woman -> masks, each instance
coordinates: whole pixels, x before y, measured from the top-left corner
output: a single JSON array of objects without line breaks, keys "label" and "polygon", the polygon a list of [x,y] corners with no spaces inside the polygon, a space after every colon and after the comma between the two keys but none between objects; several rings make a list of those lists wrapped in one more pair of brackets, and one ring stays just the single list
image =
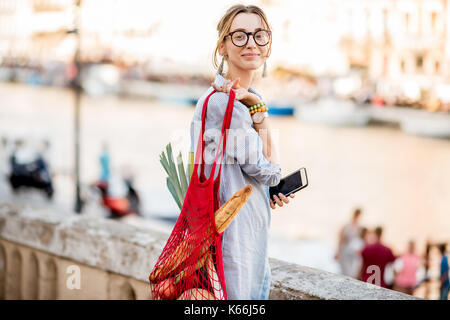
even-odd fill
[{"label": "woman", "polygon": [[[289,203],[289,199],[281,194],[269,200],[268,186],[278,185],[281,177],[281,171],[274,145],[271,139],[268,120],[261,111],[251,115],[248,108],[262,102],[261,95],[250,87],[258,69],[263,65],[270,54],[271,38],[270,28],[265,15],[261,9],[255,6],[235,5],[228,10],[217,25],[219,36],[214,56],[215,67],[217,52],[223,57],[214,83],[199,99],[191,125],[191,152],[195,151],[201,124],[201,115],[204,101],[214,88],[217,92],[210,97],[207,110],[204,136],[205,144],[205,174],[209,176],[212,161],[216,152],[223,120],[228,101],[228,94],[232,85],[236,94],[221,174],[220,197],[221,206],[239,189],[248,184],[252,185],[253,191],[250,198],[230,225],[223,234],[222,245],[225,281],[228,299],[267,299],[270,291],[270,270],[267,252],[268,235],[270,220],[270,209]],[[227,63],[227,72],[222,74],[224,59]]]},{"label": "woman", "polygon": [[362,261],[360,257],[360,253],[364,247],[361,238],[361,227],[359,224],[359,220],[362,213],[361,208],[356,208],[353,213],[352,221],[344,226],[339,233],[338,249],[334,259],[338,259],[342,274],[355,278],[359,277],[362,264]]},{"label": "woman", "polygon": [[413,295],[415,290],[418,283],[417,274],[418,271],[421,267],[421,259],[415,252],[415,243],[412,239],[408,244],[408,251],[397,259],[394,264],[395,276],[395,285],[394,289],[401,292],[411,295]]}]

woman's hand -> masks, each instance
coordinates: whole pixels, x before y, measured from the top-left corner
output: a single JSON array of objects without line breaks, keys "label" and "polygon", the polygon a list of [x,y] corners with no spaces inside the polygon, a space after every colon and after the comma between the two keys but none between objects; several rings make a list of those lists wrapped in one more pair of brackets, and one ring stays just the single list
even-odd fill
[{"label": "woman's hand", "polygon": [[235,99],[242,102],[244,104],[249,107],[250,106],[257,104],[261,102],[260,98],[255,94],[250,92],[246,89],[239,86],[240,77],[233,81],[226,79],[222,85],[222,86],[218,87],[215,83],[211,83],[211,86],[218,92],[223,92],[229,94],[231,88],[233,88],[235,92]]},{"label": "woman's hand", "polygon": [[[272,209],[276,209],[276,204],[281,207],[283,207],[284,203],[287,204],[289,203],[289,198],[285,196],[281,193],[279,193],[278,196],[276,195],[273,196],[274,200],[270,199],[270,206]],[[289,195],[290,198],[294,198],[295,196],[293,193]]]}]

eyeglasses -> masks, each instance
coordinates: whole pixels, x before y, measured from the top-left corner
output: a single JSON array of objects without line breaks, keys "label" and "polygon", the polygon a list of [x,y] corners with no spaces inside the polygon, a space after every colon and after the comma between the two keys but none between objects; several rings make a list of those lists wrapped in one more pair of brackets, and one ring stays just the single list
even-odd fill
[{"label": "eyeglasses", "polygon": [[230,36],[233,44],[238,47],[242,47],[246,45],[248,42],[250,34],[251,35],[252,35],[255,42],[257,44],[260,46],[264,46],[268,44],[270,40],[271,32],[272,31],[266,30],[261,30],[254,32],[245,32],[240,30],[236,30],[238,31],[231,32],[225,35],[225,37]]}]

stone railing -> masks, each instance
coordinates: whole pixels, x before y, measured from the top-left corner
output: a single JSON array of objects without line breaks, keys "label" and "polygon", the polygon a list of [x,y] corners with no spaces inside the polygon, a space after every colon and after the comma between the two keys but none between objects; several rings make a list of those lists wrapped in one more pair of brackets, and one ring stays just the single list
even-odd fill
[{"label": "stone railing", "polygon": [[[58,213],[26,208],[20,208],[7,204],[0,204],[0,299],[151,299],[148,277],[168,237],[167,233],[108,220],[67,213]],[[346,277],[273,259],[271,259],[272,279],[270,299],[415,299],[414,297],[382,288]]]}]

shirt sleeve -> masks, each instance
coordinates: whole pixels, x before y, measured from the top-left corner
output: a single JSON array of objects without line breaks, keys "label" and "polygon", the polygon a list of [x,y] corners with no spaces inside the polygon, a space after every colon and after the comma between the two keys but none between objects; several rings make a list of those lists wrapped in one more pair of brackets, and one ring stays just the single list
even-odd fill
[{"label": "shirt sleeve", "polygon": [[392,262],[395,261],[396,258],[392,251],[392,250],[389,249],[389,251],[388,262]]},{"label": "shirt sleeve", "polygon": [[[248,175],[252,177],[260,183],[269,186],[274,186],[278,184],[281,178],[281,169],[279,165],[270,163],[263,154],[262,141],[259,135],[253,127],[253,122],[246,106],[240,102],[235,100],[233,110],[232,118],[228,132],[224,160],[224,164],[238,163],[243,171]],[[209,142],[216,149],[219,142],[222,125],[229,97],[226,93],[220,92],[216,92],[210,97],[207,110],[205,132],[205,144]]]}]

